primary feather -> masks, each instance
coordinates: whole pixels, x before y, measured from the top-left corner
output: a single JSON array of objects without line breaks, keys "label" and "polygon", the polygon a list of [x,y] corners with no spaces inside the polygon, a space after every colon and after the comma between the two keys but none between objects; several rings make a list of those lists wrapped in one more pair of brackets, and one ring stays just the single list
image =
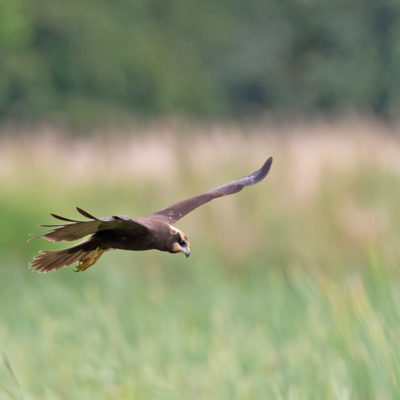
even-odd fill
[{"label": "primary feather", "polygon": [[70,219],[53,214],[50,214],[55,218],[65,221],[72,222],[67,224],[49,225],[42,225],[40,226],[54,228],[48,232],[29,239],[31,241],[40,237],[56,242],[63,241],[74,241],[89,235],[103,230],[116,229],[129,229],[143,232],[147,230],[145,226],[137,222],[126,216],[116,216],[100,218],[92,217],[94,216],[77,207],[75,208],[83,215],[91,219],[88,221],[79,221]]}]

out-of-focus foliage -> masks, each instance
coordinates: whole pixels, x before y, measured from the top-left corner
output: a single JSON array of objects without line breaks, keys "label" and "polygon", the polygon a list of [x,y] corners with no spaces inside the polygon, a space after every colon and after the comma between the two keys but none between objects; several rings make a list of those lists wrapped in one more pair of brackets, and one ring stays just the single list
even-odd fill
[{"label": "out-of-focus foliage", "polygon": [[[296,399],[300,400],[321,399],[400,399],[400,352],[399,341],[400,323],[400,195],[399,172],[400,144],[383,129],[375,129],[369,124],[281,127],[279,140],[262,134],[272,126],[260,126],[245,138],[236,127],[214,129],[215,135],[191,127],[197,134],[189,141],[182,141],[173,130],[166,128],[168,140],[156,132],[146,131],[136,137],[122,138],[100,136],[92,139],[39,136],[34,141],[21,135],[10,140],[0,138],[0,399],[49,400],[74,399],[130,400],[135,399]],[[190,237],[192,254],[190,258],[156,251],[138,252],[109,251],[87,272],[75,274],[70,267],[44,275],[27,271],[27,264],[39,249],[53,249],[74,243],[53,243],[40,239],[26,244],[27,233],[43,230],[36,223],[53,223],[49,211],[75,218],[74,204],[100,216],[116,214],[142,215],[240,176],[258,167],[269,154],[275,156],[274,164],[266,180],[233,196],[217,199],[194,211],[176,224]],[[298,134],[287,137],[292,129]]]},{"label": "out-of-focus foliage", "polygon": [[400,104],[400,86],[397,72],[400,68],[400,3],[396,0],[358,2],[339,0],[332,2],[316,0],[255,0],[250,2],[177,0],[139,0],[135,1],[77,0],[0,0],[0,117],[88,119],[92,116],[131,114],[137,115],[182,114],[215,116],[241,114],[257,111],[291,114],[314,112],[342,112],[347,110],[384,115],[392,115]]}]

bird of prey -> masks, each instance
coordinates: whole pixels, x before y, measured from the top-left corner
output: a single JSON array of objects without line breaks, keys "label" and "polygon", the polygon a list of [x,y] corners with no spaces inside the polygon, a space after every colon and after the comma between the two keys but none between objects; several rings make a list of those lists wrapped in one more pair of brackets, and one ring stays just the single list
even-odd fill
[{"label": "bird of prey", "polygon": [[174,226],[173,224],[198,207],[216,198],[240,192],[244,187],[256,184],[265,178],[269,171],[272,163],[272,158],[268,158],[260,169],[247,176],[220,186],[200,195],[192,197],[174,204],[157,212],[134,219],[121,215],[101,218],[97,218],[85,211],[77,207],[77,211],[88,220],[81,221],[65,218],[52,213],[51,216],[64,222],[56,225],[40,225],[51,229],[50,231],[28,240],[32,240],[41,237],[56,242],[63,241],[70,242],[90,235],[88,239],[74,246],[59,250],[49,251],[40,251],[39,255],[32,260],[29,267],[37,271],[45,273],[78,262],[75,272],[84,271],[98,261],[102,254],[107,250],[115,249],[134,250],[146,250],[155,249],[172,253],[183,252],[187,258],[190,254],[190,244],[186,235]]}]

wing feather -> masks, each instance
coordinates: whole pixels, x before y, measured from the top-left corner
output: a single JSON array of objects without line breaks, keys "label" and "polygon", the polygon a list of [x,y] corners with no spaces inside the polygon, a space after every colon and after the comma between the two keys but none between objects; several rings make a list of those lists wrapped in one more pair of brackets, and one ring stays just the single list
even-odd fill
[{"label": "wing feather", "polygon": [[51,216],[55,218],[63,221],[72,222],[79,222],[76,220],[74,220],[63,217],[52,213],[50,213]]},{"label": "wing feather", "polygon": [[93,216],[87,212],[78,207],[76,207],[76,209],[80,214],[89,219],[97,220],[99,219]]},{"label": "wing feather", "polygon": [[73,241],[95,233],[99,231],[107,230],[120,229],[132,230],[145,233],[148,232],[148,228],[144,225],[126,216],[116,216],[100,218],[95,217],[83,210],[77,207],[78,212],[91,220],[87,221],[82,221],[72,220],[52,214],[51,215],[56,218],[64,221],[71,222],[67,224],[53,225],[41,225],[47,227],[54,228],[47,232],[31,238],[28,241],[34,240],[40,237],[56,242],[63,241]]},{"label": "wing feather", "polygon": [[260,169],[240,179],[228,183],[213,189],[205,193],[182,201],[174,204],[153,214],[154,215],[163,217],[168,219],[169,223],[173,224],[174,223],[198,207],[216,198],[236,193],[240,191],[247,186],[253,185],[263,180],[267,175],[271,167],[273,159],[269,157]]}]

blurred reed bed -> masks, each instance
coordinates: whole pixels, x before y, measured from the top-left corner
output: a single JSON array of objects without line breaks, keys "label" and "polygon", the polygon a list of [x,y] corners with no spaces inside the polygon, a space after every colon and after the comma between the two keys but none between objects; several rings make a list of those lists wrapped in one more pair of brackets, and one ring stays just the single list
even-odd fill
[{"label": "blurred reed bed", "polygon": [[[392,248],[399,237],[400,219],[397,206],[399,200],[400,142],[388,128],[370,121],[353,120],[347,122],[288,125],[261,124],[257,125],[224,125],[196,126],[168,123],[136,128],[129,131],[106,131],[90,137],[74,137],[59,130],[43,127],[40,132],[19,132],[18,136],[4,131],[0,141],[0,176],[2,220],[9,235],[0,235],[0,246],[20,251],[22,233],[28,233],[38,222],[47,223],[49,211],[72,216],[77,205],[99,215],[124,214],[138,216],[156,210],[176,201],[199,193],[255,170],[271,154],[275,159],[269,178],[260,185],[234,196],[213,202],[182,220],[178,225],[190,233],[194,245],[198,239],[230,259],[228,264],[241,264],[252,254],[266,256],[272,252],[288,261],[287,257],[321,257],[332,252],[346,256],[377,242]],[[312,241],[320,242],[312,252],[307,249]],[[26,245],[22,252],[31,252]]]},{"label": "blurred reed bed", "polygon": [[[4,355],[0,365],[0,398],[31,399],[97,398],[114,399],[217,399],[391,399],[399,397],[400,353],[397,344],[400,327],[400,289],[399,260],[400,220],[399,204],[400,144],[392,130],[369,120],[290,125],[222,125],[194,126],[172,123],[138,127],[128,132],[109,131],[90,137],[77,137],[48,127],[36,132],[4,132],[0,140],[0,346]],[[109,252],[92,269],[76,275],[69,268],[47,275],[33,274],[25,266],[38,249],[58,247],[43,240],[25,244],[27,234],[38,229],[35,224],[50,222],[49,211],[72,217],[75,204],[97,215],[126,214],[133,216],[150,212],[253,171],[271,154],[275,161],[266,181],[234,196],[216,200],[183,219],[178,225],[192,241],[192,256],[188,258],[158,253]]]}]

